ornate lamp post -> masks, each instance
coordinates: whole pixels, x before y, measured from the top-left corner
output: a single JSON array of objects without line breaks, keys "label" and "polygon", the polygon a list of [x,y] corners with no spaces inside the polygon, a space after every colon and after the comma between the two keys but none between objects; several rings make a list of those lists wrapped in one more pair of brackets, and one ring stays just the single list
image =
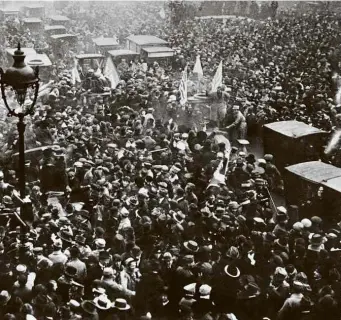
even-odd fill
[{"label": "ornate lamp post", "polygon": [[[9,68],[4,72],[2,68],[0,68],[1,81],[0,79],[2,99],[8,111],[8,116],[12,117],[13,116],[18,118],[17,126],[19,135],[18,141],[19,149],[19,181],[20,197],[23,201],[25,197],[25,143],[24,139],[25,127],[26,125],[24,121],[25,116],[33,114],[35,104],[38,96],[39,86],[39,76],[38,78],[39,71],[38,67],[32,68],[26,65],[24,61],[26,56],[22,50],[19,42],[18,47],[13,56],[14,62],[13,66]],[[6,88],[9,88],[14,91],[18,103],[20,107],[17,109],[11,109],[8,103],[6,95]],[[32,103],[28,107],[25,103],[26,96],[28,89],[34,89],[34,97]],[[24,215],[25,206],[22,204],[21,211],[22,218]]]}]

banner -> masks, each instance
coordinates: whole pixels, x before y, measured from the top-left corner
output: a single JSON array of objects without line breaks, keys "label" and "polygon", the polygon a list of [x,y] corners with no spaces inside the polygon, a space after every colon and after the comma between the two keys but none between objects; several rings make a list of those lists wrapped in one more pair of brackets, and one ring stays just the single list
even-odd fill
[{"label": "banner", "polygon": [[200,57],[199,55],[196,57],[196,61],[193,69],[193,73],[196,74],[197,74],[198,78],[199,79],[203,77],[203,71],[201,63]]},{"label": "banner", "polygon": [[163,19],[167,18],[166,17],[165,11],[164,8],[161,8],[160,12],[159,13],[160,17]]},{"label": "banner", "polygon": [[111,58],[109,57],[106,62],[105,68],[103,73],[105,77],[109,79],[111,83],[111,88],[114,89],[115,89],[118,84],[120,80],[116,67],[113,62]]},{"label": "banner", "polygon": [[212,81],[212,91],[215,92],[217,91],[218,87],[222,86],[222,60],[219,65]]},{"label": "banner", "polygon": [[75,85],[77,81],[79,84],[81,81],[77,66],[78,64],[76,59],[74,59],[74,66],[71,72],[71,77],[72,75],[71,82],[74,86]]},{"label": "banner", "polygon": [[184,106],[186,104],[187,100],[187,66],[186,66],[183,72],[182,78],[180,82],[179,90],[180,94],[180,102],[181,106]]}]

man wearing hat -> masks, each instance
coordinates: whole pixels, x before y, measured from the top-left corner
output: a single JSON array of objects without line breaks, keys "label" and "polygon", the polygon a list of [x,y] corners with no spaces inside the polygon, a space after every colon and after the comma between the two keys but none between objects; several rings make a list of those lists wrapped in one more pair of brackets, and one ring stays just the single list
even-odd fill
[{"label": "man wearing hat", "polygon": [[134,293],[133,292],[128,290],[124,290],[123,286],[116,281],[115,278],[117,275],[117,271],[114,269],[110,267],[104,267],[101,279],[96,279],[94,282],[97,288],[104,288],[106,293],[110,299],[112,301],[119,297],[124,297],[128,298],[134,295]]},{"label": "man wearing hat", "polygon": [[58,284],[58,293],[61,297],[64,302],[68,302],[70,299],[74,299],[78,301],[83,298],[84,292],[84,286],[74,280],[77,275],[77,269],[71,265],[69,266],[66,265],[64,269],[64,273],[60,278],[59,277],[57,282]]},{"label": "man wearing hat", "polygon": [[274,158],[273,155],[269,154],[265,154],[264,157],[265,162],[266,160],[265,169],[265,173],[270,190],[279,189],[277,190],[282,190],[283,188],[283,182],[281,174],[273,162]]},{"label": "man wearing hat", "polygon": [[87,270],[86,265],[83,261],[80,260],[80,251],[78,247],[77,246],[73,246],[69,249],[70,255],[69,261],[66,264],[66,266],[71,266],[77,269],[77,273],[75,277],[76,280],[81,282],[82,283],[85,279],[87,274]]},{"label": "man wearing hat", "polygon": [[267,291],[269,306],[267,315],[271,318],[275,317],[277,312],[281,307],[286,299],[289,297],[290,289],[290,285],[286,280],[288,276],[286,269],[282,267],[277,267],[273,275],[270,283],[268,287]]},{"label": "man wearing hat", "polygon": [[68,258],[62,251],[63,243],[61,239],[56,239],[53,243],[53,251],[48,257],[49,260],[52,261],[53,264],[65,264],[68,259]]},{"label": "man wearing hat", "polygon": [[246,120],[243,114],[242,114],[238,105],[234,105],[232,108],[232,114],[227,117],[226,121],[228,125],[224,129],[229,132],[230,141],[232,141],[232,143],[236,143],[238,141],[236,140],[245,139],[247,132],[247,125]]},{"label": "man wearing hat", "polygon": [[278,224],[276,224],[274,229],[273,232],[276,236],[278,236],[280,232],[288,233],[287,232],[289,231],[287,229],[288,217],[286,208],[282,206],[278,207],[277,206],[276,223]]},{"label": "man wearing hat", "polygon": [[99,317],[98,312],[96,308],[96,306],[94,302],[89,300],[84,300],[81,304],[82,312],[83,310],[82,318],[88,320],[99,320]]}]

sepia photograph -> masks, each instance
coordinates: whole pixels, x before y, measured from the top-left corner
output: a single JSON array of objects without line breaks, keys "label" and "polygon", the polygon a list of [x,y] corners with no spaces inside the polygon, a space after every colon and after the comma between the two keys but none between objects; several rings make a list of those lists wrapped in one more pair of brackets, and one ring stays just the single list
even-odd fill
[{"label": "sepia photograph", "polygon": [[341,320],[341,1],[251,1],[169,0],[147,1],[112,0],[104,1],[14,1],[6,0],[0,2],[0,320]]}]

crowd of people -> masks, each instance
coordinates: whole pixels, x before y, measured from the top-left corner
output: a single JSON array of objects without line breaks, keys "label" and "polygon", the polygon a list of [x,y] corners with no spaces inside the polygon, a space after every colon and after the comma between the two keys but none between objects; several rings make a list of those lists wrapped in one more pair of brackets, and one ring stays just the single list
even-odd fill
[{"label": "crowd of people", "polygon": [[[146,61],[121,62],[121,83],[107,96],[88,94],[73,82],[72,74],[62,56],[55,60],[54,88],[38,100],[33,117],[27,119],[27,146],[52,146],[39,153],[27,153],[26,164],[26,191],[33,209],[18,209],[18,200],[13,191],[18,189],[18,170],[15,162],[4,162],[0,174],[1,220],[0,233],[0,319],[70,320],[79,319],[103,320],[112,319],[162,319],[299,320],[340,319],[341,276],[340,263],[341,223],[326,226],[322,207],[320,211],[313,208],[297,221],[284,206],[275,207],[270,192],[283,189],[283,180],[270,153],[259,158],[247,150],[228,145],[217,130],[198,129],[189,106],[179,106],[179,79],[187,63],[190,71],[199,53],[205,77],[212,78],[219,63],[223,60],[223,84],[219,90],[227,107],[224,126],[231,127],[230,110],[240,110],[247,121],[249,134],[259,135],[262,123],[296,119],[329,131],[339,127],[339,102],[334,99],[339,86],[332,76],[339,71],[337,50],[338,36],[338,19],[331,13],[298,16],[295,12],[283,12],[275,18],[259,21],[249,19],[213,20],[190,20],[171,26],[158,17],[160,6],[154,3],[144,8],[138,3],[120,6],[120,14],[100,4],[84,15],[76,15],[82,3],[73,2],[68,9],[75,32],[81,33],[79,50],[85,50],[95,35],[113,36],[122,39],[130,33],[154,34],[168,40],[176,52],[174,65],[150,64],[145,68]],[[6,135],[6,154],[17,151],[18,136],[12,127]],[[13,213],[19,212],[24,224]],[[9,40],[14,39],[6,26]]]}]

